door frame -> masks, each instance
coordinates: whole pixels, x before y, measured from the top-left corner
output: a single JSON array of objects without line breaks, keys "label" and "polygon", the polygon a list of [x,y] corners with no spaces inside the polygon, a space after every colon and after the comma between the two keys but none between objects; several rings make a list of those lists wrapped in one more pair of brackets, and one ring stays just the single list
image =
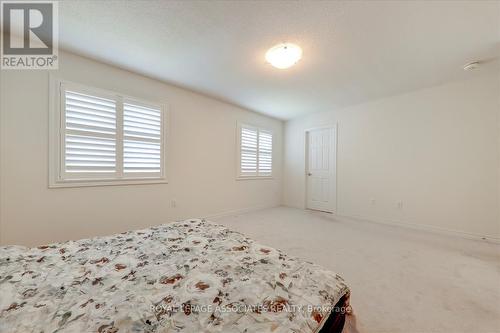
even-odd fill
[{"label": "door frame", "polygon": [[331,135],[331,140],[330,144],[333,152],[330,157],[332,167],[330,171],[330,176],[333,181],[330,189],[332,198],[328,213],[336,214],[337,210],[337,161],[338,139],[338,123],[333,123],[314,127],[306,128],[304,131],[304,155],[305,159],[304,168],[304,208],[307,210],[314,210],[309,208],[308,207],[308,174],[307,176],[309,165],[309,146],[308,144],[309,132],[316,130],[326,129],[330,129],[333,131],[333,135]]}]

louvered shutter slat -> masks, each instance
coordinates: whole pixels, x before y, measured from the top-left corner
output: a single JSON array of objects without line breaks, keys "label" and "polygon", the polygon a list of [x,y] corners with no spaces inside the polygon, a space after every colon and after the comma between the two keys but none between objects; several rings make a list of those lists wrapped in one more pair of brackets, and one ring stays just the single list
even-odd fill
[{"label": "louvered shutter slat", "polygon": [[257,174],[257,139],[258,137],[257,130],[252,128],[242,127],[240,135],[240,145],[241,143],[240,152],[240,170],[241,176],[251,176]]},{"label": "louvered shutter slat", "polygon": [[259,159],[258,174],[261,176],[270,176],[272,173],[272,133],[264,131],[259,131]]},{"label": "louvered shutter slat", "polygon": [[69,90],[66,90],[64,94],[65,100],[65,132],[64,171],[69,174],[111,174],[116,173],[116,102],[113,100]]},{"label": "louvered shutter slat", "polygon": [[161,123],[162,115],[161,108],[146,107],[129,103],[124,103],[124,124],[123,169],[124,174],[135,174],[140,173],[155,174],[159,175],[161,172],[161,143],[162,135],[161,130],[162,128]]}]

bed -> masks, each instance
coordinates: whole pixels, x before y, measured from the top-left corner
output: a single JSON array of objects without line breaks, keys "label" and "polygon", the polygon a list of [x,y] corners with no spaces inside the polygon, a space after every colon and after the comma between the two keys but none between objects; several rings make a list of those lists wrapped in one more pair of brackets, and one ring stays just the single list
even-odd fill
[{"label": "bed", "polygon": [[35,248],[12,246],[0,247],[0,332],[97,332],[101,333],[128,332],[291,332],[312,333],[341,332],[344,321],[345,310],[349,305],[349,288],[340,276],[317,265],[287,255],[278,250],[258,243],[223,226],[198,219],[193,219],[109,236],[52,244]]}]

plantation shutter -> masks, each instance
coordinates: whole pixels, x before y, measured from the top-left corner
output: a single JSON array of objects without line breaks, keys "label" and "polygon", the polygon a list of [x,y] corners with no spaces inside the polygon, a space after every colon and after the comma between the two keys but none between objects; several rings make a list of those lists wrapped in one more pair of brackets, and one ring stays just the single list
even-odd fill
[{"label": "plantation shutter", "polygon": [[243,126],[242,125],[241,130],[240,145],[241,143],[240,152],[240,176],[256,176],[257,174],[258,133],[257,129],[249,127]]},{"label": "plantation shutter", "polygon": [[161,107],[147,106],[137,103],[124,100],[123,107],[123,172],[125,176],[136,176],[140,174],[146,174],[150,176],[157,176],[161,175],[162,156],[162,114]]},{"label": "plantation shutter", "polygon": [[117,143],[116,132],[116,101],[110,98],[69,90],[64,90],[64,119],[63,123],[64,139],[63,161],[64,163],[63,172],[70,177],[83,178],[90,177],[94,178],[107,177],[113,177],[116,173],[116,147]]},{"label": "plantation shutter", "polygon": [[259,145],[258,162],[258,176],[271,176],[272,174],[272,133],[260,129],[259,134],[259,140],[258,147]]},{"label": "plantation shutter", "polygon": [[273,138],[271,132],[251,126],[245,125],[240,125],[240,154],[239,177],[267,177],[272,176],[272,154]]},{"label": "plantation shutter", "polygon": [[[114,93],[87,87],[69,82],[59,82],[60,112],[54,119],[56,124],[51,130],[51,137],[58,143],[57,154],[50,161],[50,175],[56,176],[50,179],[50,185],[56,187],[53,183],[83,184],[107,184],[111,182],[138,183],[143,180],[147,182],[165,179],[164,164],[165,157],[164,108],[159,104],[139,102],[130,98]],[[58,132],[54,133],[56,127]]]}]

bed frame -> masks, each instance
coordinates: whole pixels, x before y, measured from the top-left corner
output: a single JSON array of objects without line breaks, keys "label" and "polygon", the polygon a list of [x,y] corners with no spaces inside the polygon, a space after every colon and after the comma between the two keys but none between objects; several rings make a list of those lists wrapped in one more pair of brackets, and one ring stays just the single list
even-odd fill
[{"label": "bed frame", "polygon": [[350,304],[350,293],[348,293],[339,300],[335,306],[336,311],[332,311],[332,312],[326,321],[321,329],[318,333],[342,333],[346,319],[346,315],[349,315],[352,311]]}]

